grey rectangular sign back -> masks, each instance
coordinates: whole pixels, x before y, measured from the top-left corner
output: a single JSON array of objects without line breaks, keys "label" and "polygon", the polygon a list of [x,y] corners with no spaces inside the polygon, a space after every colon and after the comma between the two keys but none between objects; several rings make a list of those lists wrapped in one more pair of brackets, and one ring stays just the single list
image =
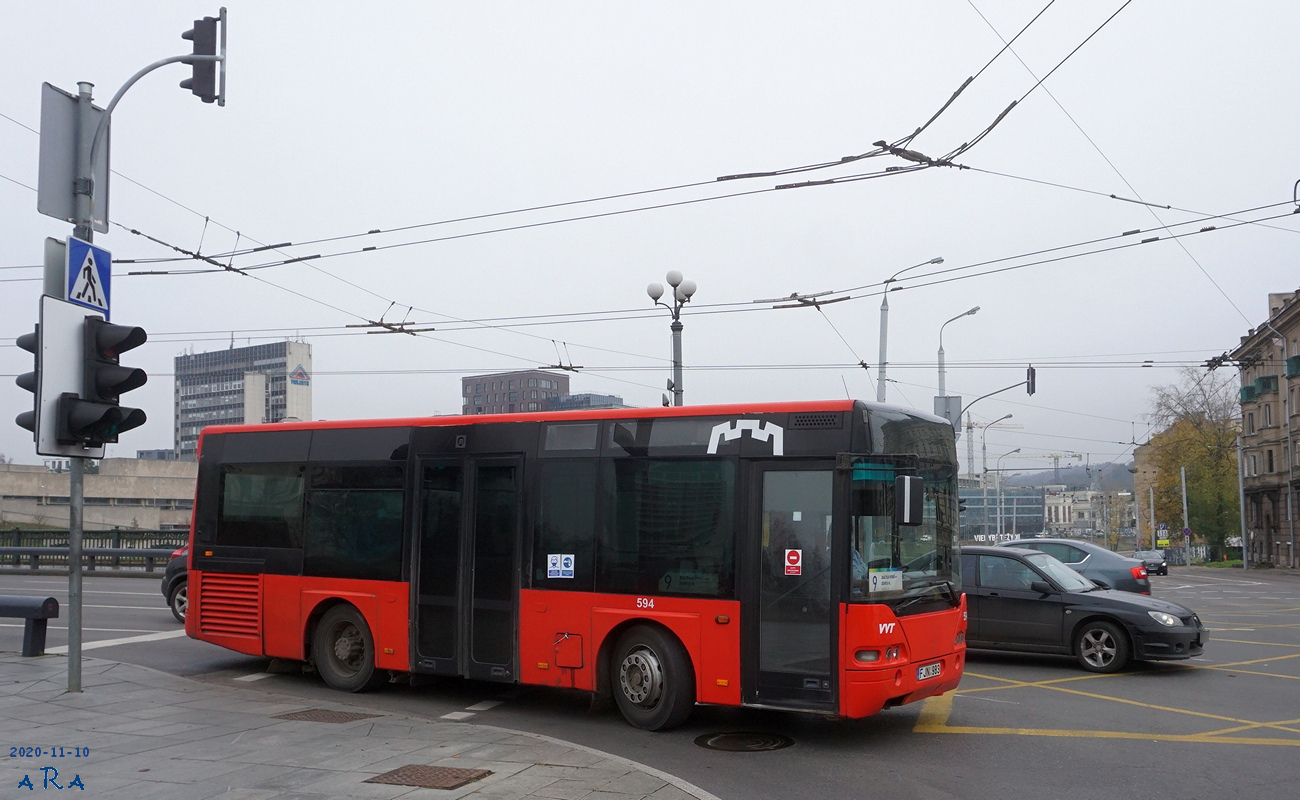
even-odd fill
[{"label": "grey rectangular sign back", "polygon": [[[77,174],[77,148],[79,136],[88,149],[91,145],[96,128],[105,113],[103,109],[93,106],[93,123],[88,131],[79,131],[79,102],[77,97],[44,82],[42,91],[38,185],[38,213],[76,224],[76,205],[74,185]],[[94,178],[92,205],[92,229],[99,232],[108,232],[109,149],[111,130],[106,135],[92,170]]]}]

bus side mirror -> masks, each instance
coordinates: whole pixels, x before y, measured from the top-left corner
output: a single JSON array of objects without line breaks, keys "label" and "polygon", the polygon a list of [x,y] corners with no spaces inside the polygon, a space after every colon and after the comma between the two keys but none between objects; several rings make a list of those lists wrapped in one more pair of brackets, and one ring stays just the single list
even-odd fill
[{"label": "bus side mirror", "polygon": [[923,524],[924,481],[921,477],[903,475],[895,478],[895,514],[897,523],[901,526],[917,526]]}]

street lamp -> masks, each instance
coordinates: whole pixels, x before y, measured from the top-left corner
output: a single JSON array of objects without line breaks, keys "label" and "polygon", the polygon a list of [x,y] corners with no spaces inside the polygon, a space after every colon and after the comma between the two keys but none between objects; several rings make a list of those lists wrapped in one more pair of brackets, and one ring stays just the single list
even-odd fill
[{"label": "street lamp", "polygon": [[971,316],[975,314],[981,309],[978,305],[950,319],[941,325],[939,333],[939,346],[937,354],[938,360],[938,392],[940,397],[946,397],[945,390],[945,354],[942,341],[943,331],[947,324],[967,316]]},{"label": "street lamp", "polygon": [[889,285],[904,273],[922,266],[942,264],[945,260],[941,257],[936,257],[929,260],[903,269],[895,273],[883,283],[884,287],[880,312],[879,360],[878,371],[877,401],[883,403],[886,399],[887,332],[888,324],[888,293],[894,288]]},{"label": "street lamp", "polygon": [[681,334],[683,326],[680,320],[680,313],[683,306],[690,301],[697,288],[696,283],[692,280],[684,280],[681,271],[671,270],[666,274],[665,279],[674,292],[668,303],[659,301],[665,292],[664,286],[656,282],[650,283],[647,288],[647,293],[654,303],[667,309],[671,315],[673,378],[668,382],[668,387],[673,393],[673,406],[683,406],[682,371],[682,353]]},{"label": "street lamp", "polygon": [[997,423],[1013,417],[1011,412],[981,427],[981,447],[982,469],[981,478],[982,500],[982,506],[984,517],[984,531],[987,536],[988,531],[987,518],[987,461],[986,436],[987,428]]},{"label": "street lamp", "polygon": [[999,538],[1003,531],[1003,484],[1000,464],[1002,459],[1012,454],[1020,452],[1022,448],[1017,448],[998,457],[995,463],[998,483],[998,530]]}]

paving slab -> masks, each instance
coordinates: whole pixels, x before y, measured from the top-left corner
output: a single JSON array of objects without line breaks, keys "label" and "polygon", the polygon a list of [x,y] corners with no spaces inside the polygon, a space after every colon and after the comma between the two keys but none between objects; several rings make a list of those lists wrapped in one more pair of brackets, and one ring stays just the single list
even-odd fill
[{"label": "paving slab", "polygon": [[[49,769],[58,769],[57,782],[65,787],[78,775],[90,797],[183,800],[320,800],[346,798],[377,800],[588,800],[718,800],[713,795],[674,776],[622,758],[550,737],[465,722],[433,721],[386,712],[369,719],[340,724],[276,719],[277,715],[304,710],[306,704],[274,700],[251,688],[218,686],[112,660],[82,657],[82,693],[67,693],[67,655],[24,658],[15,653],[0,653],[0,742],[46,747],[62,745],[65,755],[12,758],[0,751],[0,797],[26,792],[25,777],[41,792]],[[493,774],[453,791],[365,782],[367,778],[410,764],[486,769]],[[349,712],[350,707],[313,702],[310,707]],[[77,747],[90,749],[87,756],[66,755]]]}]

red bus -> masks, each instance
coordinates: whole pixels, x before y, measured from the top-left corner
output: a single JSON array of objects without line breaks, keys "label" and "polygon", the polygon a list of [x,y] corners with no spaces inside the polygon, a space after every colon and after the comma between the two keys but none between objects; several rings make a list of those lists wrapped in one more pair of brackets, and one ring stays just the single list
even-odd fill
[{"label": "red bus", "polygon": [[957,554],[957,461],[952,427],[941,418],[892,407],[848,400],[210,427],[201,434],[198,482],[190,542],[188,635],[244,653],[309,662],[331,688],[364,691],[403,673],[572,688],[610,697],[633,726],[657,731],[682,723],[697,703],[795,710],[856,718],[955,689],[963,672],[966,621]]}]

